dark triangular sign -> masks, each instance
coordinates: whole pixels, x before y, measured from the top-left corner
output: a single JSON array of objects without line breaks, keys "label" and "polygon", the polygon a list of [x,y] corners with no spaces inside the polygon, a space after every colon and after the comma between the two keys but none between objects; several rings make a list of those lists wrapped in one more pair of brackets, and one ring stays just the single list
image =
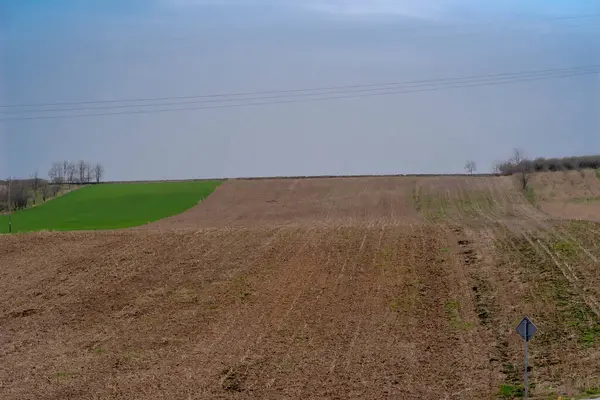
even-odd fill
[{"label": "dark triangular sign", "polygon": [[528,341],[533,337],[537,330],[537,328],[531,321],[528,317],[524,317],[522,321],[519,324],[516,329],[517,333],[521,336],[523,340]]}]

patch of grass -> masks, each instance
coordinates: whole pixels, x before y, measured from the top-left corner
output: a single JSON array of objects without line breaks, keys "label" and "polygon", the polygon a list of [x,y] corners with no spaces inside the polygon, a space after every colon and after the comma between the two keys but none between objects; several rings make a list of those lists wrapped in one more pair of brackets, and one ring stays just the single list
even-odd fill
[{"label": "patch of grass", "polygon": [[535,205],[536,203],[536,195],[531,185],[527,185],[525,189],[524,190],[524,194],[526,198],[531,204]]},{"label": "patch of grass", "polygon": [[589,388],[585,390],[585,394],[588,395],[599,395],[600,393],[600,387],[596,387],[592,388]]},{"label": "patch of grass", "polygon": [[[523,239],[514,238],[513,242],[517,251],[520,264],[528,267],[531,274],[531,279],[535,279],[539,293],[543,291],[546,298],[555,304],[557,317],[552,325],[552,329],[540,332],[537,340],[543,342],[553,342],[572,335],[580,345],[585,347],[596,346],[600,343],[600,320],[585,302],[583,298],[552,262],[535,251],[529,243]],[[577,254],[574,243],[566,241],[556,241],[549,244],[556,253],[569,257]],[[505,251],[511,251],[507,247]]]},{"label": "patch of grass", "polygon": [[506,399],[520,398],[524,396],[524,388],[522,385],[502,384],[499,388],[498,395],[503,398]]},{"label": "patch of grass", "polygon": [[587,346],[591,346],[597,343],[600,343],[600,324],[597,324],[596,326],[585,328],[582,334],[582,342]]},{"label": "patch of grass", "polygon": [[93,352],[98,355],[101,355],[106,353],[106,349],[105,349],[102,347],[97,347],[93,349]]},{"label": "patch of grass", "polygon": [[597,179],[599,179],[600,181],[600,168],[598,170],[597,168],[595,172]]},{"label": "patch of grass", "polygon": [[460,306],[459,301],[455,299],[451,299],[444,304],[444,309],[448,320],[453,329],[463,330],[467,330],[472,328],[472,324],[468,322],[463,321],[460,315]]},{"label": "patch of grass", "polygon": [[[205,181],[191,182],[172,182],[92,185],[66,194],[39,206],[13,213],[13,232],[23,232],[47,230],[65,231],[76,230],[118,229],[141,225],[180,213],[193,206],[213,191],[222,181]],[[8,216],[0,215],[0,233],[8,233]]]},{"label": "patch of grass", "polygon": [[575,331],[578,341],[586,347],[600,343],[600,324],[595,316],[586,304],[581,301],[576,301],[568,291],[568,289],[563,292],[556,294],[557,304],[557,309],[566,326]]},{"label": "patch of grass", "polygon": [[563,256],[570,257],[574,256],[578,253],[575,249],[575,245],[573,243],[565,241],[559,241],[552,243],[551,248],[556,252]]},{"label": "patch of grass", "polygon": [[438,220],[446,218],[447,215],[445,207],[439,206],[434,213],[431,214],[431,218],[434,220]]},{"label": "patch of grass", "polygon": [[447,301],[444,306],[444,308],[447,314],[453,314],[458,313],[459,308],[459,304],[458,300],[453,299],[448,301]]},{"label": "patch of grass", "polygon": [[594,387],[583,390],[582,394],[577,395],[573,396],[559,396],[558,399],[561,400],[583,400],[591,398],[589,397],[591,396],[595,396],[600,395],[600,387]]},{"label": "patch of grass", "polygon": [[600,196],[595,196],[597,197],[586,197],[576,198],[570,201],[577,203],[585,203],[600,202]]}]

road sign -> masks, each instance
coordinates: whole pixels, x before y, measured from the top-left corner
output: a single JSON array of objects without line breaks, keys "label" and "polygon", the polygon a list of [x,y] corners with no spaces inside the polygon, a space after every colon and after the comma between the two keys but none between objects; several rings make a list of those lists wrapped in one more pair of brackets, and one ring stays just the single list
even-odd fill
[{"label": "road sign", "polygon": [[521,336],[523,340],[528,341],[533,337],[537,330],[537,328],[531,321],[528,317],[524,317],[517,327],[516,329],[517,333]]},{"label": "road sign", "polygon": [[531,321],[528,317],[524,317],[519,324],[516,329],[517,333],[521,336],[524,341],[524,399],[527,400],[528,398],[528,355],[527,342],[533,337],[537,330],[537,328]]}]

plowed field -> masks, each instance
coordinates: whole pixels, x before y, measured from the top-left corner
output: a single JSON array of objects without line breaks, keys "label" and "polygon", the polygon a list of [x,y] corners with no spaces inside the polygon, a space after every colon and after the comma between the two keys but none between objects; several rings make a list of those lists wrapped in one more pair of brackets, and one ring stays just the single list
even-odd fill
[{"label": "plowed field", "polygon": [[400,177],[227,181],[194,209],[143,228],[109,232],[48,233],[0,236],[0,399],[496,399],[519,395],[523,364],[521,342],[513,330],[523,315],[529,315],[540,329],[530,345],[530,380],[535,398],[590,393],[600,387],[600,224],[546,213],[543,202],[525,198],[509,177]]}]

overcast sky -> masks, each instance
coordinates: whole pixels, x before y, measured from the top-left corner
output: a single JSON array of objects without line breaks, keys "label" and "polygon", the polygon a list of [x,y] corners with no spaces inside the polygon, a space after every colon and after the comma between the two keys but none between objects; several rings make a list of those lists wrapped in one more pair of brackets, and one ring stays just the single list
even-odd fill
[{"label": "overcast sky", "polygon": [[[600,64],[600,2],[593,0],[430,0],[426,1],[358,0],[132,0],[80,0],[48,1],[0,0],[0,105],[172,97],[354,85],[473,76]],[[24,108],[0,108],[0,176],[27,176],[37,169],[44,176],[53,160],[83,159],[104,164],[110,180],[293,175],[461,172],[467,158],[475,160],[482,172],[488,171],[493,161],[507,157],[513,147],[520,147],[533,157],[600,153],[600,79],[597,74],[531,82],[313,102],[156,113],[56,119],[11,120],[7,118],[58,114],[14,114]],[[103,112],[144,110],[136,108],[112,108]]]}]

